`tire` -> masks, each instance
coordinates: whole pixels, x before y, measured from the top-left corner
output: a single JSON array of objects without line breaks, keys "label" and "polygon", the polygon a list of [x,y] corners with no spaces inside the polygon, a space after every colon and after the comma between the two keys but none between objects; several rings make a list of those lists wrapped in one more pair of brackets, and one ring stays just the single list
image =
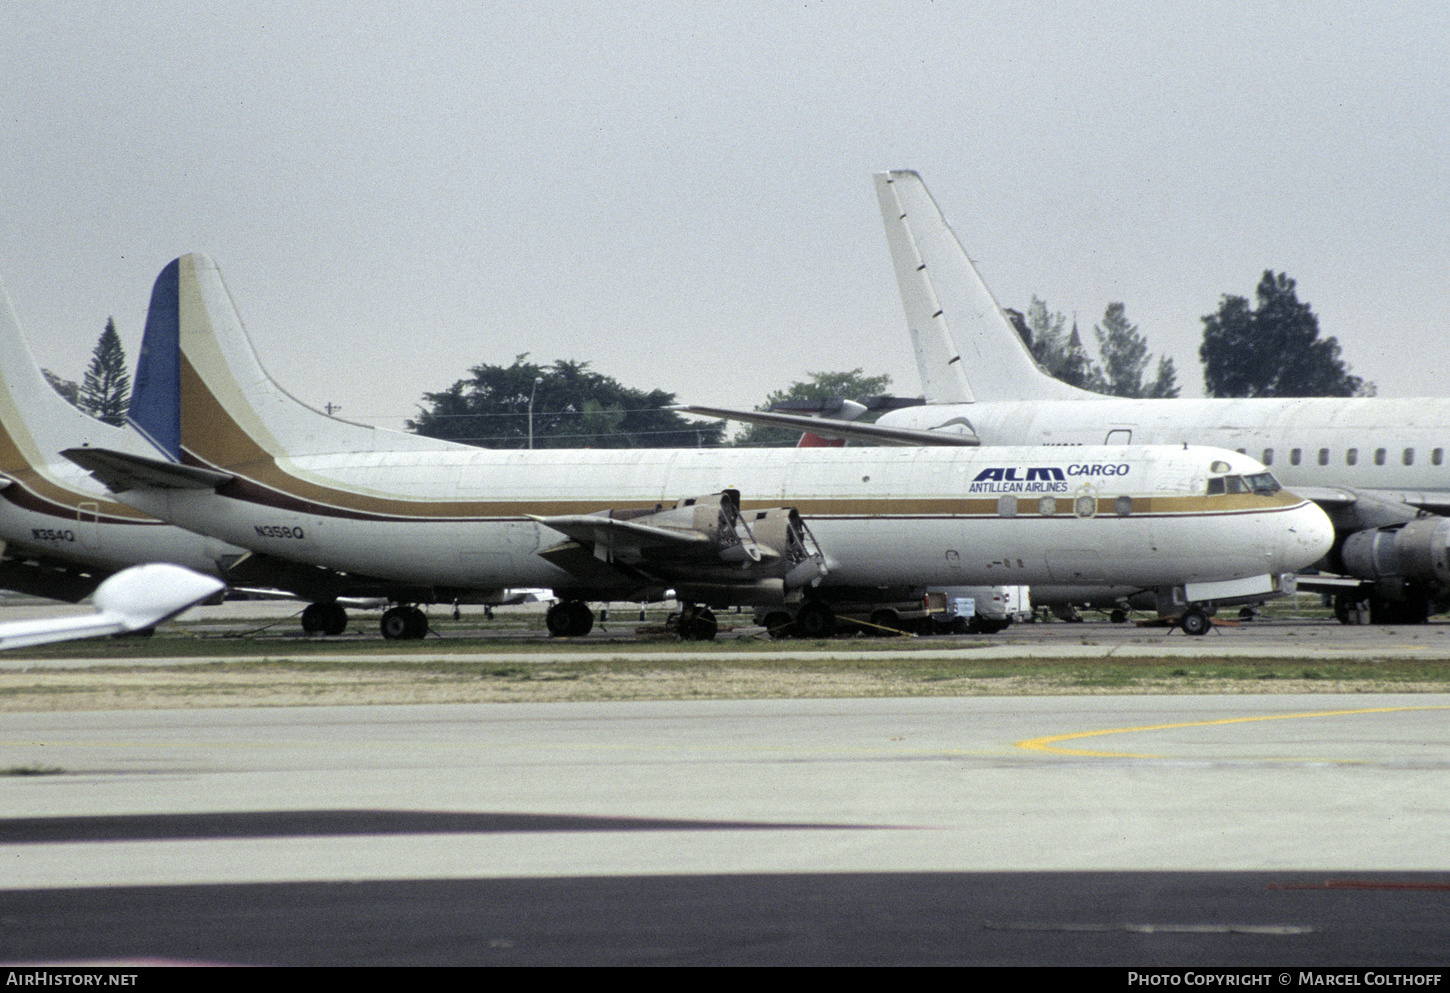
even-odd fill
[{"label": "tire", "polygon": [[771,611],[765,615],[762,621],[769,637],[778,640],[794,636],[795,632],[794,621],[790,614],[784,611]]},{"label": "tire", "polygon": [[588,634],[594,623],[594,615],[582,601],[566,601],[551,607],[546,614],[546,625],[552,637],[581,637]]},{"label": "tire", "polygon": [[1212,626],[1211,621],[1206,613],[1198,608],[1191,608],[1182,615],[1179,622],[1180,626],[1185,633],[1192,636],[1201,636],[1206,634]]},{"label": "tire", "polygon": [[329,636],[337,636],[346,632],[348,618],[346,611],[342,606],[334,602],[326,605],[328,608],[322,633]]},{"label": "tire", "polygon": [[301,626],[304,633],[310,635],[326,633],[329,605],[324,603],[311,603],[303,611],[301,617]]},{"label": "tire", "polygon": [[409,638],[412,625],[408,607],[396,606],[385,611],[381,618],[380,625],[382,636],[387,640],[405,640]]},{"label": "tire", "polygon": [[837,625],[836,618],[831,608],[827,605],[818,601],[805,603],[797,615],[795,624],[800,635],[805,638],[829,638],[836,633]]},{"label": "tire", "polygon": [[875,637],[882,637],[893,634],[901,633],[898,616],[895,610],[887,609],[881,609],[872,613],[869,619],[872,627],[867,630],[868,635]]},{"label": "tire", "polygon": [[718,621],[709,609],[700,609],[689,622],[689,637],[694,640],[701,641],[711,641],[716,638],[718,631]]}]

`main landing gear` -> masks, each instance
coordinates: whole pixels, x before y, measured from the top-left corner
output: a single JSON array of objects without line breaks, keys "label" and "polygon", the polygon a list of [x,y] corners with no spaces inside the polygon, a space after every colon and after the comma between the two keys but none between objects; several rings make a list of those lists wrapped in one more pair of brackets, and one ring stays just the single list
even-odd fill
[{"label": "main landing gear", "polygon": [[334,601],[313,603],[304,609],[301,616],[301,623],[304,633],[311,635],[317,634],[331,636],[341,635],[346,630],[347,618],[345,609]]},{"label": "main landing gear", "polygon": [[680,613],[674,621],[677,625],[678,633],[683,640],[711,641],[715,639],[718,632],[718,623],[712,611],[706,607],[701,607],[690,604],[686,604],[681,607]]},{"label": "main landing gear", "polygon": [[428,633],[428,618],[419,607],[399,605],[388,609],[382,616],[380,626],[383,637],[388,640],[413,640],[422,639]]},{"label": "main landing gear", "polygon": [[1180,616],[1178,623],[1182,630],[1187,634],[1193,636],[1205,635],[1212,628],[1212,622],[1208,614],[1199,607],[1191,607]]},{"label": "main landing gear", "polygon": [[595,618],[593,613],[583,601],[571,600],[558,603],[549,608],[545,617],[547,629],[552,637],[581,637],[587,635],[592,629]]}]

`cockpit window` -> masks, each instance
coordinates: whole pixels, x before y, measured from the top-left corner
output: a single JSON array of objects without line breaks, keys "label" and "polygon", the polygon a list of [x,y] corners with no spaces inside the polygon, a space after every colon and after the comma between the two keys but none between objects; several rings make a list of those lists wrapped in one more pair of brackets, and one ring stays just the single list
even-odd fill
[{"label": "cockpit window", "polygon": [[1262,495],[1269,495],[1279,492],[1281,487],[1271,473],[1266,472],[1245,477],[1246,483],[1255,494]]},{"label": "cockpit window", "polygon": [[1233,475],[1209,478],[1207,484],[1207,495],[1254,493],[1260,495],[1268,495],[1278,492],[1281,488],[1271,473],[1266,472],[1247,476]]}]

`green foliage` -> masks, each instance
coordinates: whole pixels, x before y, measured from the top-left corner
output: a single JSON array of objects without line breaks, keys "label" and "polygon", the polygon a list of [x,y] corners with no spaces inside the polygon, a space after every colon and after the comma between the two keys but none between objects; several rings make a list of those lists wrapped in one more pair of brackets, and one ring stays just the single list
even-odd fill
[{"label": "green foliage", "polygon": [[80,386],[74,381],[65,379],[49,369],[42,369],[42,373],[49,384],[68,402],[75,406],[79,406],[78,397]]},{"label": "green foliage", "polygon": [[1101,362],[1095,361],[1086,350],[1075,321],[1070,332],[1066,330],[1067,317],[1062,312],[1050,312],[1045,302],[1034,296],[1026,316],[1014,310],[1004,311],[1040,366],[1057,379],[1082,389],[1115,396],[1139,398],[1168,398],[1177,396],[1176,371],[1170,358],[1160,356],[1156,378],[1145,384],[1143,377],[1149,358],[1146,339],[1127,319],[1124,304],[1116,302],[1108,304],[1102,323],[1094,327]]},{"label": "green foliage", "polygon": [[1124,303],[1114,302],[1107,306],[1102,323],[1094,327],[1101,359],[1101,369],[1097,391],[1115,396],[1133,398],[1174,398],[1180,393],[1176,383],[1176,371],[1170,358],[1160,356],[1157,375],[1153,382],[1143,383],[1143,375],[1149,359],[1146,338],[1127,320]]},{"label": "green foliage", "polygon": [[1319,339],[1318,321],[1307,303],[1297,301],[1294,280],[1266,269],[1257,288],[1257,307],[1251,311],[1246,298],[1224,295],[1217,313],[1203,316],[1204,334],[1199,354],[1204,366],[1205,391],[1210,397],[1270,397],[1373,396],[1374,386],[1349,373],[1336,338]]},{"label": "green foliage", "polygon": [[409,428],[419,434],[492,448],[525,448],[529,446],[531,397],[533,448],[623,448],[712,447],[720,444],[724,424],[689,420],[666,408],[676,403],[675,395],[659,390],[646,392],[624,386],[611,377],[592,371],[587,362],[559,360],[547,368],[527,361],[526,354],[518,356],[511,366],[479,365],[470,370],[470,378],[458,381],[445,391],[425,394],[419,417],[408,422]]},{"label": "green foliage", "polygon": [[[790,401],[825,400],[840,398],[859,401],[884,394],[891,383],[890,375],[865,376],[862,366],[848,372],[807,372],[808,380],[795,382],[788,389],[773,392],[767,396],[765,403],[754,408],[763,411],[775,404]],[[799,441],[801,434],[800,430],[748,424],[730,443],[739,447],[794,447]]]},{"label": "green foliage", "polygon": [[94,349],[91,361],[77,395],[76,405],[82,410],[107,423],[118,427],[124,425],[130,398],[130,378],[123,346],[111,317],[107,323]]}]

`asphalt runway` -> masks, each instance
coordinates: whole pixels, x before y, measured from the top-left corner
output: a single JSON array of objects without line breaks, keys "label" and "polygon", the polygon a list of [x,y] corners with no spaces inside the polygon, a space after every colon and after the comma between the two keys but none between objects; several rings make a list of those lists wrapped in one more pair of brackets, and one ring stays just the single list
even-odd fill
[{"label": "asphalt runway", "polygon": [[1450,963],[1450,860],[1446,844],[1450,696],[1430,695],[1110,696],[518,704],[5,714],[0,767],[62,768],[58,775],[0,776],[0,957],[7,962],[196,962],[250,964],[903,964],[1443,966]]}]

